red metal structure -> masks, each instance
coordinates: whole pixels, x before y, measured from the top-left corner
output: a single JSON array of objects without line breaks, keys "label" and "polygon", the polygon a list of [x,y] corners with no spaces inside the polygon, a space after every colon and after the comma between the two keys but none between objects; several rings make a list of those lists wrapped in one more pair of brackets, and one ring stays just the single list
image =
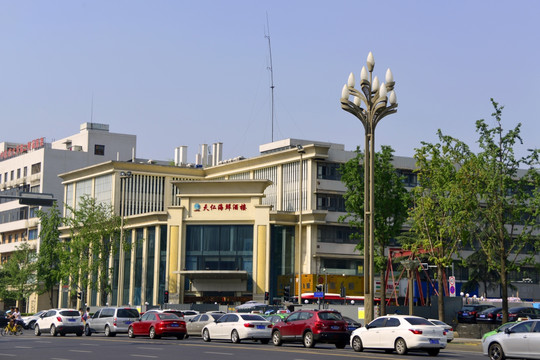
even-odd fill
[{"label": "red metal structure", "polygon": [[[395,280],[393,268],[393,260],[401,258],[407,258],[412,260],[418,258],[418,255],[427,253],[429,251],[420,249],[413,252],[412,250],[406,250],[399,248],[390,248],[389,251],[387,267],[385,279],[385,284],[387,284],[389,279],[388,279],[391,273],[392,282],[395,283]],[[419,270],[415,269],[413,277],[415,276],[417,281],[420,301],[422,306],[425,306],[425,301],[422,289]],[[425,274],[427,279],[435,294],[438,296],[439,294],[433,282],[430,278],[428,272],[422,267],[420,267]],[[443,269],[443,277],[440,282],[441,285],[446,295],[448,295],[448,291],[446,281],[446,276]],[[392,295],[386,300],[388,305],[394,296],[396,304],[398,303],[396,290],[395,286]],[[413,291],[407,287],[407,295],[405,298],[405,305],[407,305],[409,291]],[[403,276],[405,269],[402,270],[397,281],[399,282]]]}]

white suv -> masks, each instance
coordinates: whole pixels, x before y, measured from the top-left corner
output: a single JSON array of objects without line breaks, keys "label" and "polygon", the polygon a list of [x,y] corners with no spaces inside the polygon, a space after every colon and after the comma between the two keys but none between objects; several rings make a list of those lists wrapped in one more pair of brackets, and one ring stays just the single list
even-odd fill
[{"label": "white suv", "polygon": [[64,336],[68,333],[74,333],[78,336],[82,336],[84,331],[84,327],[80,313],[74,309],[50,309],[43,313],[36,322],[34,328],[34,333],[36,336],[40,336],[42,332],[48,331],[52,336],[56,336],[58,334]]}]

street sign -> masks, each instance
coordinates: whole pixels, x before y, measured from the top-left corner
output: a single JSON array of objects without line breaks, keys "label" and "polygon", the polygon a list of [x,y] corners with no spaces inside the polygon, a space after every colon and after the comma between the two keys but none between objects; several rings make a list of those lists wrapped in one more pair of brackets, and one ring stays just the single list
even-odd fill
[{"label": "street sign", "polygon": [[450,276],[449,279],[449,293],[450,297],[455,297],[456,295],[455,278],[455,276]]},{"label": "street sign", "polygon": [[323,298],[324,296],[324,292],[314,292],[314,295],[312,295],[316,298]]}]

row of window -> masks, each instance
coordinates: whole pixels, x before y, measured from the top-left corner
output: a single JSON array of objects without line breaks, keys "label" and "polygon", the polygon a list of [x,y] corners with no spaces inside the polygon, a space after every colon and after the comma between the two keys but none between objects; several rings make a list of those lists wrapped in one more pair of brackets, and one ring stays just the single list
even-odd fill
[{"label": "row of window", "polygon": [[[11,172],[4,172],[3,177],[1,173],[0,174],[0,183],[4,182],[4,183],[18,179],[22,177],[26,177],[28,174],[28,167],[27,166],[14,170],[9,171]],[[31,165],[31,174],[33,175],[41,172],[41,163],[38,163]]]},{"label": "row of window", "polygon": [[[0,244],[6,244],[13,243],[26,240],[26,236],[25,235],[26,231],[24,231],[17,233],[5,234],[1,234],[0,237]],[[38,236],[38,230],[36,229],[29,229],[28,232],[28,240],[36,240]]]}]

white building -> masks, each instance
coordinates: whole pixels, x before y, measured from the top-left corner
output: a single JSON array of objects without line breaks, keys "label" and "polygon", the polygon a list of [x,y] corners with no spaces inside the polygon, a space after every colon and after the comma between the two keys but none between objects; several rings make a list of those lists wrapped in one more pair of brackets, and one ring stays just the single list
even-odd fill
[{"label": "white building", "polygon": [[[63,204],[63,186],[58,174],[110,160],[128,161],[136,156],[136,135],[110,133],[108,124],[84,123],[80,125],[80,132],[56,141],[48,142],[43,138],[31,140],[26,143],[0,142],[0,195],[8,195],[17,196],[20,191],[52,194],[57,201],[60,208]],[[28,241],[39,249],[38,237],[40,229],[39,220],[35,215],[37,207],[20,205],[18,200],[0,198],[0,258],[3,263],[24,239]],[[30,312],[35,311],[38,307],[38,297],[31,298],[28,308]]]}]

